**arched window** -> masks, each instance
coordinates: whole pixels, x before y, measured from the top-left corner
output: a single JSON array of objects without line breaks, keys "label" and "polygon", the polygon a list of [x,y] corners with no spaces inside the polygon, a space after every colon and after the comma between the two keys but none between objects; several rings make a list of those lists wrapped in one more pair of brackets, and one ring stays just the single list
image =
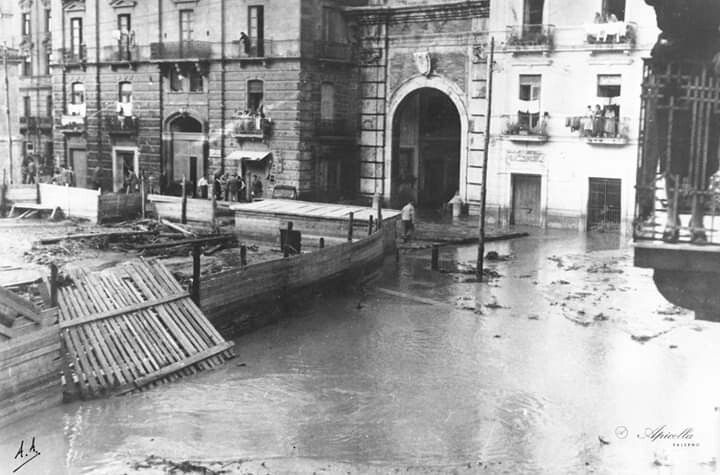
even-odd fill
[{"label": "arched window", "polygon": [[263,104],[264,95],[263,88],[263,80],[248,80],[247,104],[247,108],[249,112],[254,113],[263,113]]}]

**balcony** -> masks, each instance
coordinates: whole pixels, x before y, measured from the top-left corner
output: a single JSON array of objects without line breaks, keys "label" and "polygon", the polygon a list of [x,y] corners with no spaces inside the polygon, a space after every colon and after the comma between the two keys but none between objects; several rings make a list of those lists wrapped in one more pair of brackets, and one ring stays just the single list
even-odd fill
[{"label": "balcony", "polygon": [[323,41],[317,41],[315,44],[315,54],[318,59],[334,61],[348,62],[353,60],[353,49],[352,44]]},{"label": "balcony", "polygon": [[84,115],[62,114],[59,129],[62,132],[66,134],[80,134],[85,132],[86,128],[86,118]]},{"label": "balcony", "polygon": [[505,45],[505,49],[513,54],[532,53],[541,53],[545,55],[549,54],[554,48],[554,25],[517,25],[507,27],[507,37]]},{"label": "balcony", "polygon": [[618,51],[628,53],[635,47],[637,31],[637,24],[630,22],[611,22],[609,23],[594,23],[585,25],[585,44],[590,49],[591,54],[595,54],[605,52],[614,52]]},{"label": "balcony", "polygon": [[509,140],[514,142],[533,143],[544,143],[548,141],[548,136],[545,124],[534,127],[529,127],[526,123],[516,122],[510,122],[506,127],[502,135]]},{"label": "balcony", "polygon": [[321,119],[316,121],[315,133],[317,137],[330,138],[351,138],[354,136],[354,132],[350,126],[348,121],[341,119],[336,120],[332,119]]},{"label": "balcony", "polygon": [[212,55],[212,43],[206,41],[202,41],[188,40],[190,41],[150,43],[150,58],[153,60],[169,61],[184,60],[198,60],[209,59]]},{"label": "balcony", "polygon": [[111,114],[105,117],[105,127],[109,135],[116,135],[133,136],[138,134],[139,128],[139,119],[135,116],[128,116]]},{"label": "balcony", "polygon": [[629,144],[630,128],[630,123],[631,119],[628,117],[623,117],[618,121],[613,118],[597,117],[578,116],[567,118],[567,125],[573,131],[577,131],[578,135],[590,145],[609,146],[623,146]]},{"label": "balcony", "polygon": [[242,59],[259,59],[291,57],[296,58],[300,56],[299,41],[295,40],[281,40],[265,39],[259,44],[254,43],[251,38],[246,40],[236,40],[232,41],[233,47],[228,50],[228,57]]},{"label": "balcony", "polygon": [[42,116],[20,116],[20,130],[29,132],[40,131],[50,131],[53,125],[52,122],[52,117]]},{"label": "balcony", "polygon": [[61,50],[61,55],[63,59],[63,65],[66,69],[73,67],[80,67],[85,68],[87,60],[87,46],[83,43],[79,48],[75,49],[71,49],[67,48]]},{"label": "balcony", "polygon": [[252,116],[238,115],[234,118],[232,127],[233,135],[236,139],[263,140],[270,134],[272,123],[270,119],[263,118],[259,116]]},{"label": "balcony", "polygon": [[123,44],[125,45],[121,45],[107,46],[103,48],[103,54],[104,60],[111,64],[113,66],[120,66],[124,65],[131,66],[140,59],[140,51],[138,46],[131,46]]}]

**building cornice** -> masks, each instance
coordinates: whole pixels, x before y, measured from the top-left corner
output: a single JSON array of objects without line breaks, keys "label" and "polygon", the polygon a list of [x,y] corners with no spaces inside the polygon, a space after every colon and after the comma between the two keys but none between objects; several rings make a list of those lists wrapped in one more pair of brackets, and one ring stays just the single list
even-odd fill
[{"label": "building cornice", "polygon": [[384,6],[373,6],[347,7],[343,9],[346,14],[358,21],[365,24],[384,23],[388,21],[397,22],[421,22],[437,20],[446,20],[489,17],[490,0],[480,0],[482,1],[441,2],[425,5],[402,6],[398,7]]}]

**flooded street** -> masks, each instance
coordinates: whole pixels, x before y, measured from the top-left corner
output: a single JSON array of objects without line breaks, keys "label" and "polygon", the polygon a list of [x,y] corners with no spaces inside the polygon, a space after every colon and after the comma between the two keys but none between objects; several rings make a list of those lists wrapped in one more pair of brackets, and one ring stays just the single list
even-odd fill
[{"label": "flooded street", "polygon": [[[540,473],[661,474],[712,473],[719,469],[712,461],[720,451],[720,380],[720,325],[695,321],[689,313],[672,307],[656,291],[649,271],[632,267],[632,248],[617,235],[533,230],[528,238],[488,244],[485,250],[497,252],[502,259],[486,265],[498,274],[490,283],[476,284],[462,270],[475,261],[475,246],[441,248],[441,272],[430,272],[430,250],[404,251],[399,266],[389,259],[382,280],[343,296],[320,297],[282,322],[236,339],[236,358],[217,370],[132,396],[65,405],[6,428],[0,433],[0,455],[10,468],[20,440],[35,439],[41,455],[17,473],[158,473],[184,461],[204,461],[215,470],[261,473],[376,472]],[[656,430],[676,437],[651,439]]]}]

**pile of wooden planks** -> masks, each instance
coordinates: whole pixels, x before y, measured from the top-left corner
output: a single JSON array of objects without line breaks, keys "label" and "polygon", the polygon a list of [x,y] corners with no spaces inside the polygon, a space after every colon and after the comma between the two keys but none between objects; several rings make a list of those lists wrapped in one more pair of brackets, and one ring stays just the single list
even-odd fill
[{"label": "pile of wooden planks", "polygon": [[232,356],[231,349],[233,344],[224,340],[166,268],[156,261],[133,260],[116,267],[91,273],[80,270],[71,275],[74,285],[60,289],[59,295],[61,335],[68,349],[68,361],[64,371],[66,392],[83,398],[123,393],[143,388],[217,366]]},{"label": "pile of wooden planks", "polygon": [[32,302],[23,298],[7,289],[0,287],[0,400],[4,402],[0,408],[0,426],[8,424],[28,415],[60,403],[62,398],[61,383],[61,345],[57,323],[57,309],[43,310]]}]

